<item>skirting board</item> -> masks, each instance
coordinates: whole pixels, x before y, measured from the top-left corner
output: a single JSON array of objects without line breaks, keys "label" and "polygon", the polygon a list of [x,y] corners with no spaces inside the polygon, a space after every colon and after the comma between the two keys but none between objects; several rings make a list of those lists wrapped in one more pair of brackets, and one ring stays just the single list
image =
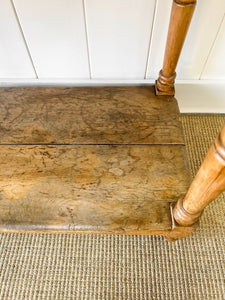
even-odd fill
[{"label": "skirting board", "polygon": [[180,83],[176,84],[176,92],[175,96],[178,101],[178,103],[181,113],[225,113],[225,82],[208,82],[206,81],[202,82],[200,81],[196,83]]},{"label": "skirting board", "polygon": [[[176,80],[176,94],[175,96],[178,101],[178,103],[181,113],[225,113],[225,80]],[[106,80],[90,79],[58,78],[35,79],[26,78],[22,79],[0,79],[0,87],[21,86],[49,86],[47,85],[56,86],[85,86],[89,85],[93,86],[106,85],[144,85],[153,84],[155,80],[151,79],[144,79],[146,80],[138,79],[130,80],[118,79]]]}]

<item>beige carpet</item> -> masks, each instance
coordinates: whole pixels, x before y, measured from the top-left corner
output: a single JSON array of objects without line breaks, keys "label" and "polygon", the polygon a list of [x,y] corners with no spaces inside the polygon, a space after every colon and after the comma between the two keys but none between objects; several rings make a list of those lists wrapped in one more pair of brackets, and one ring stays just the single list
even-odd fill
[{"label": "beige carpet", "polygon": [[[163,237],[140,236],[78,235],[68,235],[0,234],[0,299],[92,299],[157,299],[169,299],[174,300],[178,299],[197,300],[225,299],[225,197],[223,195],[207,208],[201,220],[200,227],[195,233],[184,239],[171,243],[165,241]],[[208,148],[225,120],[225,115],[192,115],[181,116],[188,147],[189,160],[193,176],[197,170]]]}]

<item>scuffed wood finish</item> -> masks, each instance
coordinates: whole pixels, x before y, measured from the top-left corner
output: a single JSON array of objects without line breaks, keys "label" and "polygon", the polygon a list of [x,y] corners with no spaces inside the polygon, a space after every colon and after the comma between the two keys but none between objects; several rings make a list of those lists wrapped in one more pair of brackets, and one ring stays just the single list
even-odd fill
[{"label": "scuffed wood finish", "polygon": [[179,112],[176,99],[169,97],[160,98],[155,97],[153,86],[128,86],[126,87],[53,87],[6,88],[0,88],[0,143],[3,144],[183,144],[183,140],[179,118]]},{"label": "scuffed wood finish", "polygon": [[179,199],[173,212],[174,217],[177,222],[183,226],[192,224],[198,220],[202,213],[204,208],[213,200],[223,191],[225,190],[225,123],[220,133],[210,148],[203,163],[196,176],[187,193],[184,198],[182,197]]},{"label": "scuffed wood finish", "polygon": [[194,228],[174,227],[170,209],[172,203],[174,203],[186,193],[190,182],[185,160],[185,150],[179,117],[179,111],[176,100],[172,97],[156,98],[153,86],[126,87],[58,87],[2,88],[0,94],[0,232],[104,233],[125,234],[158,234],[166,236],[169,240],[184,236]]},{"label": "scuffed wood finish", "polygon": [[178,238],[182,238],[187,236],[193,232],[198,228],[199,224],[200,223],[196,222],[193,224],[188,225],[185,226],[178,224],[174,218],[173,214],[173,210],[176,204],[177,203],[170,203],[171,220],[172,222],[171,230],[165,235],[167,241],[176,241]]},{"label": "scuffed wood finish", "polygon": [[175,71],[177,64],[183,45],[190,23],[196,4],[196,0],[173,0],[170,22],[165,52],[163,67],[159,74],[159,78],[156,82],[156,87],[155,85],[157,95],[174,95],[175,93],[174,84],[176,75]]},{"label": "scuffed wood finish", "polygon": [[189,183],[189,178],[183,158],[183,146],[132,145],[114,146],[110,145],[66,146],[11,146],[1,145],[0,168],[0,231],[10,230],[23,231],[62,231],[108,233],[146,233],[152,230],[167,230],[171,228],[171,220],[169,212],[169,202],[173,202],[187,191]]}]

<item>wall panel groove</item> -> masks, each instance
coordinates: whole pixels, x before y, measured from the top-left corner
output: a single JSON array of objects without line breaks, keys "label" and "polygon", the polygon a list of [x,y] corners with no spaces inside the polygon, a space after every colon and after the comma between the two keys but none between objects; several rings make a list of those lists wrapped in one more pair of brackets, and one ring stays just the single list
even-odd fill
[{"label": "wall panel groove", "polygon": [[[37,0],[2,0],[0,4],[0,76],[4,82],[8,78],[27,78],[41,80],[63,79],[85,81],[90,79],[97,80],[131,80],[156,79],[162,66],[170,15],[172,0]],[[197,0],[197,6],[177,68],[177,79],[191,80],[206,79],[225,79],[225,73],[225,0]]]},{"label": "wall panel groove", "polygon": [[87,24],[91,65],[92,73],[92,78],[128,78],[145,79],[146,64],[154,10],[155,0],[95,0],[85,0],[87,19]]},{"label": "wall panel groove", "polygon": [[16,15],[10,0],[2,0],[0,4],[0,78],[36,78],[35,73],[30,59],[26,47],[19,25]]},{"label": "wall panel groove", "polygon": [[201,75],[201,79],[213,79],[211,78],[220,79],[225,79],[225,54],[224,56],[225,50],[225,12],[219,28],[213,44],[210,50],[211,50],[208,57]]},{"label": "wall panel groove", "polygon": [[35,67],[30,51],[25,38],[18,16],[13,0],[10,0],[11,5],[14,13],[15,15],[16,20],[21,34],[25,47],[31,63],[35,74],[35,77],[38,78],[38,77]]},{"label": "wall panel groove", "polygon": [[14,0],[15,7],[19,17],[24,34],[34,62],[37,73],[39,78],[56,77],[59,77],[89,78],[89,74],[87,48],[86,42],[84,18],[82,0],[37,0]]},{"label": "wall panel groove", "polygon": [[199,79],[203,68],[209,54],[209,52],[213,43],[222,19],[225,9],[225,0],[198,0],[197,3],[196,11],[195,11],[185,43],[177,69],[178,79]]},{"label": "wall panel groove", "polygon": [[151,30],[149,42],[148,51],[146,63],[145,74],[144,78],[146,79],[147,77],[148,68],[149,64],[150,55],[150,51],[152,43],[152,39],[154,24],[155,23],[156,11],[157,1],[159,0],[155,0],[154,7],[153,18],[151,28]]},{"label": "wall panel groove", "polygon": [[[225,0],[198,0],[197,5],[181,55],[177,68],[177,79],[199,79],[213,43],[225,11]],[[147,78],[157,78],[159,70],[161,69],[163,61],[163,55],[165,47],[169,22],[172,0],[158,0],[156,10],[156,15],[153,28],[152,43],[150,54],[148,71],[147,74]]]},{"label": "wall panel groove", "polygon": [[172,0],[157,0],[156,4],[154,21],[153,26],[151,41],[151,47],[150,47],[148,63],[146,78],[148,79],[152,78],[156,79],[158,76],[159,72],[162,67],[167,35],[168,30],[170,13],[172,4]]},{"label": "wall panel groove", "polygon": [[83,10],[84,19],[85,33],[86,40],[87,52],[88,65],[89,69],[89,77],[91,80],[92,76],[91,68],[90,55],[89,44],[88,37],[87,24],[86,9],[85,0],[82,0]]}]

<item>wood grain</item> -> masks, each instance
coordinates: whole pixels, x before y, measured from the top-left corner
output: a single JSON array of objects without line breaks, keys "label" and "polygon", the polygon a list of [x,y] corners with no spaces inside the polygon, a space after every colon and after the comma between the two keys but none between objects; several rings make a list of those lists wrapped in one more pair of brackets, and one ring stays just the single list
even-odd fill
[{"label": "wood grain", "polygon": [[155,97],[153,86],[130,86],[126,87],[40,87],[18,88],[0,88],[0,144],[184,144],[181,129],[181,125],[179,121],[179,111],[176,99],[172,97],[167,97],[159,98]]},{"label": "wood grain", "polygon": [[169,211],[169,202],[173,202],[187,191],[189,180],[183,158],[183,146],[132,145],[120,146],[103,145],[95,146],[2,146],[0,160],[0,231],[12,228],[23,231],[30,230],[40,231],[45,230],[73,231],[122,232],[137,230],[141,232],[152,229],[168,229],[171,224],[171,219],[165,211]]},{"label": "wood grain", "polygon": [[174,84],[176,75],[175,71],[177,64],[183,45],[190,23],[196,4],[196,0],[173,0],[169,27],[164,58],[163,67],[159,74],[159,78],[156,82],[156,95],[174,95],[175,93]]},{"label": "wood grain", "polygon": [[187,235],[187,233],[193,231],[193,227],[174,227],[170,207],[174,203],[186,193],[190,182],[185,159],[185,148],[179,118],[179,112],[176,100],[172,97],[156,98],[153,86],[127,87],[59,87],[1,88],[0,96],[0,231],[5,232],[103,233],[124,234],[158,234],[166,236],[170,240]]},{"label": "wood grain", "polygon": [[222,192],[225,190],[225,123],[219,135],[211,146],[200,168],[187,193],[184,198],[180,198],[173,212],[175,220],[180,224],[184,226],[192,224],[198,220],[202,213],[204,208],[212,201]]}]

